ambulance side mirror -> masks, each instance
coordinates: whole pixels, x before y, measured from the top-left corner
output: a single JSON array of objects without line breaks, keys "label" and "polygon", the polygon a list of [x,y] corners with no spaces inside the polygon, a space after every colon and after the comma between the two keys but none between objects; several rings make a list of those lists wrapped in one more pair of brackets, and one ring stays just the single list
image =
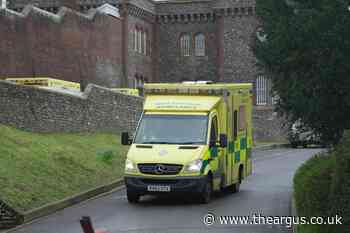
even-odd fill
[{"label": "ambulance side mirror", "polygon": [[220,147],[225,148],[226,148],[228,143],[227,140],[227,135],[225,134],[220,134]]},{"label": "ambulance side mirror", "polygon": [[131,145],[132,143],[132,138],[131,140],[128,132],[123,132],[121,136],[121,144],[124,145]]}]

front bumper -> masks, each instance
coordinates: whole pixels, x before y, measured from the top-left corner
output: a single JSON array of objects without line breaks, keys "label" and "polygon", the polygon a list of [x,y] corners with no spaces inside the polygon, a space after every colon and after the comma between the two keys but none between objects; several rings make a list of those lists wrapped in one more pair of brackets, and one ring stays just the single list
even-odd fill
[{"label": "front bumper", "polygon": [[[129,193],[130,192],[136,193],[140,195],[151,194],[167,194],[172,193],[187,194],[191,193],[192,194],[196,194],[202,192],[207,181],[206,176],[192,177],[185,177],[163,178],[146,177],[132,176],[128,176],[124,178],[126,187]],[[170,186],[170,192],[148,192],[148,185]]]}]

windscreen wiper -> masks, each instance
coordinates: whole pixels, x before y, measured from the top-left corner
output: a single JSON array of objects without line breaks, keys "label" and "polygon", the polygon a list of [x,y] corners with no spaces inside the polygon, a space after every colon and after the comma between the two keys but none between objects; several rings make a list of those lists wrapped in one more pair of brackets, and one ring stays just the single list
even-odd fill
[{"label": "windscreen wiper", "polygon": [[149,141],[140,143],[141,144],[173,144],[175,143],[165,142],[152,141]]},{"label": "windscreen wiper", "polygon": [[184,145],[192,145],[205,144],[202,142],[180,142],[175,144]]}]

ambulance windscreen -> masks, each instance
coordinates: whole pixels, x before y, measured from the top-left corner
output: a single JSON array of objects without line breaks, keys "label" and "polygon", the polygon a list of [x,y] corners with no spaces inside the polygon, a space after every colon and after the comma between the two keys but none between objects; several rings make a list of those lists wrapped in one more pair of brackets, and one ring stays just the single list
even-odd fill
[{"label": "ambulance windscreen", "polygon": [[202,115],[144,115],[141,121],[137,131],[134,143],[137,144],[165,144],[188,145],[201,145],[206,144],[207,138],[208,116]]}]

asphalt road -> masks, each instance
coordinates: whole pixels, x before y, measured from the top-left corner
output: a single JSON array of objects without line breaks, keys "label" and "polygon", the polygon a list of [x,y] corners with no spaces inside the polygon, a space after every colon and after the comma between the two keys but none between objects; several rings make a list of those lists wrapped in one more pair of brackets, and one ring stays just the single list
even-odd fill
[{"label": "asphalt road", "polygon": [[217,223],[211,226],[203,225],[203,218],[208,212],[213,213],[217,216],[223,215],[242,216],[251,216],[256,213],[266,216],[289,216],[291,207],[290,203],[292,192],[292,179],[296,170],[302,163],[320,150],[316,149],[278,149],[254,153],[254,174],[245,181],[241,188],[241,192],[237,194],[217,194],[209,205],[199,205],[192,200],[186,201],[184,197],[171,198],[167,197],[158,198],[150,197],[145,197],[139,205],[131,205],[127,202],[124,190],[69,208],[16,229],[10,233],[82,233],[78,221],[81,216],[91,216],[95,228],[106,228],[109,233],[200,233],[208,232],[226,233],[264,233],[291,232],[291,229],[283,225],[221,225]]}]

